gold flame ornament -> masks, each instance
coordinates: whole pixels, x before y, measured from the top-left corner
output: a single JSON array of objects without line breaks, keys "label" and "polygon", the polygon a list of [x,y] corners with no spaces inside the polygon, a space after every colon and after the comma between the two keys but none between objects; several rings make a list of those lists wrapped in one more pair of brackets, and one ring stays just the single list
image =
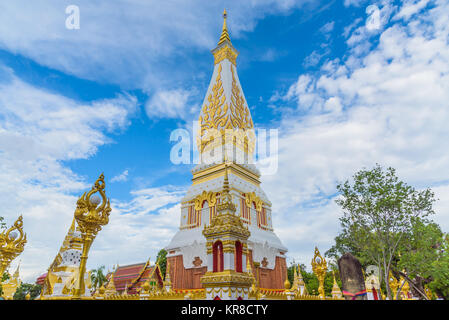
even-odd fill
[{"label": "gold flame ornament", "polygon": [[10,228],[0,234],[0,283],[1,281],[1,277],[11,262],[13,260],[19,255],[23,252],[25,244],[27,243],[26,235],[23,231],[23,219],[22,214]]},{"label": "gold flame ornament", "polygon": [[323,299],[325,298],[324,285],[324,281],[327,269],[327,265],[326,261],[321,255],[317,247],[315,247],[315,253],[311,263],[313,272],[315,273],[319,281],[319,287],[318,289],[320,297]]},{"label": "gold flame ornament", "polygon": [[[109,221],[109,216],[111,209],[109,199],[106,198],[104,177],[103,172],[95,183],[91,190],[86,195],[86,192],[77,200],[77,207],[75,211],[75,218],[82,233],[90,234],[94,236],[100,231],[102,226],[106,225]],[[101,200],[96,197],[95,193],[99,193],[102,199]],[[99,204],[100,200],[102,204]]]},{"label": "gold flame ornament", "polygon": [[[81,299],[81,295],[85,294],[85,288],[84,277],[89,249],[98,232],[109,222],[109,215],[111,210],[110,205],[110,201],[106,198],[104,177],[103,172],[95,183],[91,190],[86,195],[86,191],[78,200],[76,209],[74,215],[79,228],[82,234],[83,244],[83,250],[80,263],[77,285],[74,291],[73,299]],[[101,199],[95,194],[100,193]]]}]

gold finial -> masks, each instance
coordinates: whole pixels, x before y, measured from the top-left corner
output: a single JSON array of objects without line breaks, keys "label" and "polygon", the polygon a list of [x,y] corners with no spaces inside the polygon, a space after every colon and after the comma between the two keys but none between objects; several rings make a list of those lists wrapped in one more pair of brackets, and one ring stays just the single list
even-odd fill
[{"label": "gold finial", "polygon": [[227,165],[225,165],[225,171],[224,178],[223,189],[226,194],[229,193],[229,183],[228,176]]},{"label": "gold finial", "polygon": [[288,279],[288,277],[287,277],[284,283],[284,286],[286,290],[289,290],[291,287],[290,281]]},{"label": "gold finial", "polygon": [[167,258],[166,268],[166,272],[165,279],[166,285],[171,285],[170,272],[170,263],[168,259]]},{"label": "gold finial", "polygon": [[230,39],[227,28],[226,20],[227,18],[227,13],[225,8],[223,14],[223,19],[224,19],[222,31],[218,44],[219,45],[227,41],[231,42]]},{"label": "gold finial", "polygon": [[217,207],[217,213],[219,213],[223,211],[224,210],[229,210],[235,213],[236,209],[235,205],[232,201],[232,197],[230,193],[229,183],[228,176],[228,171],[227,173],[228,166],[229,165],[225,164],[225,168],[223,187],[223,191],[221,195],[221,202]]},{"label": "gold finial", "polygon": [[17,266],[16,271],[14,273],[13,278],[18,279],[19,277],[19,272],[21,260],[19,260],[19,262]]},{"label": "gold finial", "polygon": [[311,263],[313,272],[315,273],[319,281],[319,287],[318,289],[321,299],[324,299],[325,297],[324,285],[324,281],[327,269],[327,264],[325,258],[321,256],[321,255],[317,247],[315,247],[315,253]]}]

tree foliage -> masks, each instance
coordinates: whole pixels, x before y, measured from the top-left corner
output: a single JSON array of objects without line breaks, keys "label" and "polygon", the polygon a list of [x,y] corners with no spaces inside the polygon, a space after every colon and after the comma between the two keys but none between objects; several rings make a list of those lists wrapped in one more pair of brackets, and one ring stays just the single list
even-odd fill
[{"label": "tree foliage", "polygon": [[162,249],[158,252],[156,260],[159,264],[160,269],[163,277],[164,277],[165,279],[167,257],[166,259],[167,251],[164,249]]},{"label": "tree foliage", "polygon": [[381,276],[387,288],[387,295],[391,300],[391,294],[388,284],[388,275],[399,248],[412,232],[413,222],[418,219],[426,224],[428,216],[434,213],[432,206],[435,200],[433,192],[429,189],[418,191],[398,179],[394,168],[389,167],[385,170],[377,164],[373,169],[369,170],[364,169],[359,171],[354,175],[352,185],[348,180],[336,186],[341,196],[335,201],[343,209],[343,215],[340,219],[342,232],[336,240],[336,245],[328,253],[334,255],[341,250],[350,249],[354,255],[364,263],[372,263],[378,266],[382,272]]},{"label": "tree foliage", "polygon": [[30,300],[33,300],[40,295],[41,290],[41,286],[37,284],[22,283],[16,290],[16,291],[13,297],[14,300],[26,300],[26,295],[30,293]]},{"label": "tree foliage", "polygon": [[104,273],[105,266],[104,265],[100,267],[91,271],[91,276],[92,288],[95,289],[101,287],[107,280],[107,279]]},{"label": "tree foliage", "polygon": [[436,259],[430,263],[430,267],[427,274],[431,280],[428,285],[431,290],[436,293],[440,296],[449,301],[449,236],[446,234],[438,248],[438,253]]}]

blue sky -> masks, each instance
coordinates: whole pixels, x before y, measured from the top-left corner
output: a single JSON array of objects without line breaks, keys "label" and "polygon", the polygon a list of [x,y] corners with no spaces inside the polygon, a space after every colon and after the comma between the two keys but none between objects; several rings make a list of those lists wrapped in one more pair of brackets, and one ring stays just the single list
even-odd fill
[{"label": "blue sky", "polygon": [[[289,250],[290,258],[308,264],[316,244],[323,253],[330,247],[338,229],[339,210],[334,203],[336,183],[351,176],[356,170],[378,164],[394,166],[402,179],[419,188],[432,187],[439,198],[435,218],[445,230],[449,230],[449,152],[447,146],[447,131],[449,83],[448,4],[444,1],[411,0],[403,1],[259,1],[250,3],[235,1],[173,1],[123,1],[63,1],[7,2],[0,6],[0,181],[3,192],[0,199],[7,222],[12,223],[19,213],[23,214],[29,240],[21,263],[25,279],[31,281],[48,267],[56,253],[70,224],[77,197],[92,184],[101,172],[105,172],[108,194],[114,206],[110,224],[100,233],[93,247],[88,267],[139,262],[147,259],[168,243],[179,224],[179,202],[190,183],[190,166],[170,163],[170,133],[177,128],[190,128],[198,116],[213,69],[213,58],[210,52],[216,45],[221,31],[223,7],[228,11],[228,26],[233,44],[240,53],[237,62],[239,77],[256,127],[279,129],[279,169],[277,174],[263,177],[262,186],[273,203],[274,228]],[[67,30],[65,8],[72,3],[80,7],[80,30]]]}]

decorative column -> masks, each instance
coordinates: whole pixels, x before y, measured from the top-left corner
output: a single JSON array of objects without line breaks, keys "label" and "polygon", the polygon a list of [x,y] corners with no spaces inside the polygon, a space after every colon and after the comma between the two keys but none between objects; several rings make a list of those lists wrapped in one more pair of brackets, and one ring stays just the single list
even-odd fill
[{"label": "decorative column", "polygon": [[321,255],[317,247],[315,247],[315,254],[313,258],[311,263],[313,272],[315,273],[319,281],[319,289],[318,287],[319,294],[321,299],[325,299],[324,282],[325,277],[327,269],[327,265],[326,261]]},{"label": "decorative column", "polygon": [[[84,277],[89,249],[98,232],[109,222],[109,216],[111,209],[109,199],[106,198],[104,176],[102,173],[90,191],[82,195],[77,202],[77,207],[74,214],[76,220],[82,234],[83,248],[76,287],[72,299],[80,300],[81,296],[85,294],[85,288]],[[100,194],[101,198],[96,195],[96,192]]]},{"label": "decorative column", "polygon": [[166,273],[164,282],[163,282],[165,290],[168,292],[171,292],[172,290],[172,286],[170,274],[170,264],[168,260],[167,259],[166,269]]},{"label": "decorative column", "polygon": [[250,235],[249,230],[243,226],[243,224],[239,217],[235,214],[236,207],[229,192],[229,185],[227,171],[227,167],[225,167],[225,174],[221,199],[221,203],[217,205],[217,214],[212,220],[209,226],[205,226],[203,233],[207,240],[206,244],[208,261],[208,270],[200,280],[206,291],[206,299],[234,300],[237,299],[248,299],[250,287],[253,281],[253,276],[246,271],[246,260],[243,259],[243,253],[247,254],[247,240]]}]

